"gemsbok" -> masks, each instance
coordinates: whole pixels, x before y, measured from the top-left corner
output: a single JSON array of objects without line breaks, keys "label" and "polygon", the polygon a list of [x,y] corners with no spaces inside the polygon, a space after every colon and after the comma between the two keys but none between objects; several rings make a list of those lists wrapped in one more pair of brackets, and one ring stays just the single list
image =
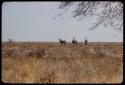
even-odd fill
[{"label": "gemsbok", "polygon": [[77,40],[73,39],[72,42],[73,45],[78,44]]},{"label": "gemsbok", "polygon": [[85,39],[85,45],[88,45],[88,41],[89,40]]},{"label": "gemsbok", "polygon": [[64,40],[58,39],[61,45],[64,44],[66,44],[66,41]]}]

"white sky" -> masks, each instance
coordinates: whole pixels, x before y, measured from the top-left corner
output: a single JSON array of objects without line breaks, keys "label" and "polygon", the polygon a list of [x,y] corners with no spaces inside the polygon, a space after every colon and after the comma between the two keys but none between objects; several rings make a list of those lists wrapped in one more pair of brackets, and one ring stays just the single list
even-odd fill
[{"label": "white sky", "polygon": [[[100,29],[95,30],[93,31],[88,29],[89,26],[91,25],[92,19],[91,17],[86,18],[81,21],[77,21],[77,20],[71,17],[71,13],[69,12],[68,12],[61,16],[53,20],[53,16],[54,17],[59,13],[64,11],[59,9],[58,8],[58,2],[4,2],[2,5],[2,41],[5,41],[11,38],[16,41],[43,41],[45,42],[58,41],[58,38],[64,39],[68,41],[71,41],[74,36],[78,41],[84,41],[85,37],[91,42],[123,42],[123,34],[121,31],[120,35],[119,32],[114,30],[113,31],[111,27],[107,27],[99,26]],[[118,36],[114,36],[118,34],[119,34]]]}]

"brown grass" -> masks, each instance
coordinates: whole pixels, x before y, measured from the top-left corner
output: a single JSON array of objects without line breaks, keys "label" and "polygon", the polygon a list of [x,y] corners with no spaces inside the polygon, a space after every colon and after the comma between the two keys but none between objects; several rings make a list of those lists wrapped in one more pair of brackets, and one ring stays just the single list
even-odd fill
[{"label": "brown grass", "polygon": [[[121,83],[123,79],[123,56],[120,55],[123,54],[123,48],[122,44],[95,44],[88,44],[90,45],[86,46],[83,44],[76,45],[74,46],[70,44],[61,46],[57,43],[19,43],[11,44],[3,43],[2,45],[2,49],[4,48],[19,47],[19,49],[24,48],[41,48],[46,50],[47,52],[47,57],[43,57],[39,58],[35,56],[29,56],[23,55],[25,56],[20,56],[19,54],[14,56],[8,56],[2,55],[2,81],[6,83]],[[106,55],[106,52],[103,52],[99,51],[103,48],[106,48],[112,50],[112,51],[111,55]],[[92,53],[89,49],[95,49],[96,53]]]}]

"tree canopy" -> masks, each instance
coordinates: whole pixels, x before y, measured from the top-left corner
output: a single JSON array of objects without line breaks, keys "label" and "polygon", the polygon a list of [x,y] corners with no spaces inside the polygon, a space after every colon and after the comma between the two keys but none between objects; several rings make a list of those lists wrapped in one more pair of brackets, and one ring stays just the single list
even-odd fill
[{"label": "tree canopy", "polygon": [[64,12],[57,15],[57,16],[61,16],[62,15],[69,10],[71,10],[70,8],[74,6],[75,8],[76,9],[72,10],[72,17],[75,18],[79,18],[79,20],[81,20],[85,17],[88,16],[92,16],[97,18],[94,24],[95,25],[88,27],[91,29],[96,29],[99,25],[103,24],[105,26],[109,25],[113,27],[113,28],[121,31],[122,29],[123,31],[123,3],[118,1],[76,1],[78,2],[72,1],[63,1],[62,3],[61,1],[58,7],[60,9],[65,9],[65,11]]}]

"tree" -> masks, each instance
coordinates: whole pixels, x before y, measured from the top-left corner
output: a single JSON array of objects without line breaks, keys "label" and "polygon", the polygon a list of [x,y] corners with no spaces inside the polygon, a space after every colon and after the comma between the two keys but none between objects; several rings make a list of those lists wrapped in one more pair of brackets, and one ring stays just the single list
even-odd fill
[{"label": "tree", "polygon": [[109,25],[113,27],[113,28],[121,31],[122,29],[123,31],[123,6],[122,2],[116,1],[111,1],[113,2],[109,1],[83,1],[76,2],[70,1],[62,1],[64,2],[60,2],[59,7],[58,5],[59,9],[65,9],[65,11],[64,12],[57,15],[57,16],[61,16],[62,15],[69,10],[71,10],[70,8],[74,6],[75,8],[76,9],[72,10],[72,17],[77,18],[78,16],[79,20],[81,20],[85,17],[90,16],[96,17],[96,21],[93,26],[89,27],[89,29],[96,29],[99,25],[103,24],[105,26]]}]

